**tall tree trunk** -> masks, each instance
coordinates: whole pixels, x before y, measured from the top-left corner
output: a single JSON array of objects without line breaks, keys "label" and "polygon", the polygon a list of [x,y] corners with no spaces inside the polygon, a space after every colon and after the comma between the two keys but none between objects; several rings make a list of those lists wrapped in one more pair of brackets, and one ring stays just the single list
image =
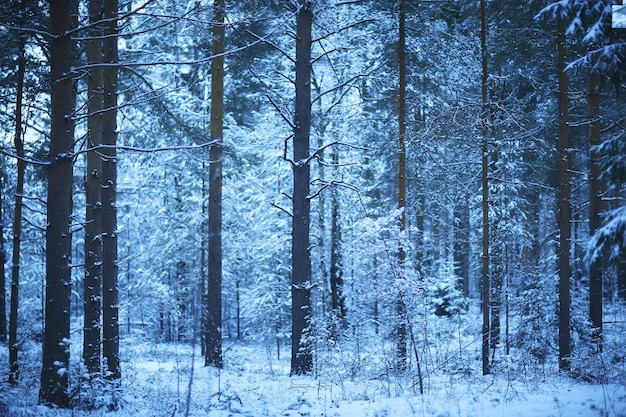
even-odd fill
[{"label": "tall tree trunk", "polygon": [[[343,287],[344,286],[343,271],[344,273],[341,243],[342,243],[342,238],[340,221],[339,202],[337,187],[333,187],[331,199],[331,239],[330,272],[331,303],[334,321],[333,332],[335,337],[339,336],[340,329],[335,327],[338,323],[341,329],[347,330],[347,317]],[[339,161],[338,152],[334,148],[332,156],[333,165],[338,166]]]},{"label": "tall tree trunk", "polygon": [[[592,236],[601,225],[601,214],[603,207],[602,197],[605,190],[600,179],[601,170],[600,163],[600,154],[594,147],[600,145],[601,141],[600,131],[601,127],[600,120],[599,73],[592,68],[589,73],[588,84],[588,100],[590,124],[589,137],[590,155],[589,153],[590,195],[589,232]],[[603,306],[603,267],[601,256],[589,265],[589,313],[592,329],[592,336],[596,341],[600,350],[602,350]]]},{"label": "tall tree trunk", "polygon": [[[400,0],[399,19],[399,41],[398,45],[399,75],[398,119],[399,125],[398,162],[398,205],[400,212],[400,233],[403,234],[406,228],[406,194],[407,190],[406,177],[406,114],[407,110],[406,103],[406,5],[404,0]],[[400,285],[397,302],[397,338],[396,357],[398,369],[405,370],[407,365],[407,313],[404,298],[403,282],[406,278],[404,272],[406,253],[401,239],[400,241],[397,255],[398,261],[398,284]]]},{"label": "tall tree trunk", "polygon": [[558,214],[559,244],[558,253],[559,291],[559,368],[567,371],[570,367],[569,359],[571,352],[570,321],[570,278],[571,274],[570,259],[570,247],[571,227],[570,214],[571,210],[570,203],[569,141],[568,132],[568,77],[565,71],[567,54],[566,43],[566,23],[562,17],[557,20],[557,65],[559,92],[558,105],[559,109],[558,150],[558,177],[559,181],[558,196]]},{"label": "tall tree trunk", "polygon": [[225,32],[224,20],[225,14],[225,0],[215,0],[214,5],[214,16],[212,53],[216,57],[212,60],[211,67],[212,80],[211,85],[211,140],[217,142],[211,146],[210,155],[208,212],[209,217],[208,248],[208,299],[207,346],[205,360],[205,365],[222,368],[223,364],[222,357],[222,228],[222,188],[223,126],[224,68]]},{"label": "tall tree trunk", "polygon": [[[87,161],[85,190],[86,198],[85,229],[85,268],[83,292],[84,313],[83,360],[90,375],[99,374],[101,365],[101,329],[100,318],[101,312],[102,266],[102,233],[101,210],[102,205],[100,180],[102,172],[101,150],[95,150],[87,152]],[[97,66],[103,62],[102,38],[103,32],[100,21],[102,19],[103,5],[103,0],[89,0],[90,25],[94,25],[90,28],[90,39],[87,44],[87,58],[90,65],[87,87],[88,91],[88,147],[99,147],[102,143],[103,75],[103,68]]]},{"label": "tall tree trunk", "polygon": [[76,95],[72,81],[71,70],[74,59],[74,44],[70,34],[77,22],[77,1],[53,0],[50,3],[50,61],[51,93],[50,164],[48,168],[47,226],[46,237],[46,272],[45,323],[42,354],[42,367],[39,402],[46,405],[67,408],[71,404],[68,391],[69,373],[70,303],[71,289],[71,240],[70,221],[72,213],[73,149],[74,120],[71,116],[74,110]]},{"label": "tall tree trunk", "polygon": [[[200,284],[201,310],[200,332],[201,344],[201,355],[206,358],[207,339],[208,305],[207,283],[208,273],[207,257],[208,237],[208,222],[207,209],[204,202],[207,195],[205,175],[202,175],[202,199],[201,214],[203,220],[201,224],[201,233],[202,239],[200,251],[200,264],[201,280]],[[206,166],[203,161],[201,172],[205,172]]]},{"label": "tall tree trunk", "polygon": [[107,22],[106,35],[103,40],[103,62],[110,65],[105,66],[103,72],[103,114],[102,121],[103,127],[102,142],[105,147],[102,151],[102,177],[101,188],[102,207],[101,211],[102,233],[102,304],[103,342],[102,346],[103,358],[106,362],[107,378],[118,381],[121,377],[119,351],[118,263],[118,242],[116,197],[117,177],[117,99],[118,67],[117,28],[118,0],[104,0],[104,10],[103,17]]},{"label": "tall tree trunk", "polygon": [[25,43],[23,37],[20,42],[18,62],[16,107],[15,112],[15,129],[14,144],[17,156],[17,178],[15,194],[15,200],[13,224],[13,241],[12,256],[10,314],[9,331],[9,383],[13,385],[17,385],[19,377],[17,332],[18,321],[19,299],[20,257],[22,212],[23,204],[23,193],[25,176],[24,145],[22,135],[22,110],[25,68]]},{"label": "tall tree trunk", "polygon": [[309,0],[298,0],[296,19],[295,105],[294,124],[293,155],[293,189],[292,260],[292,330],[291,353],[291,375],[309,374],[313,367],[312,342],[310,338],[311,322],[311,288],[310,227],[310,164],[308,160],[310,152],[311,104],[311,54],[313,11],[313,2]]},{"label": "tall tree trunk", "polygon": [[481,84],[482,106],[481,116],[482,122],[482,220],[482,278],[481,282],[482,288],[482,312],[483,316],[482,327],[482,369],[483,375],[490,374],[489,353],[490,331],[490,275],[489,252],[490,235],[489,212],[488,163],[489,156],[488,139],[488,110],[487,91],[488,69],[486,42],[486,11],[485,0],[481,0],[480,4],[481,22],[481,53],[482,71]]},{"label": "tall tree trunk", "polygon": [[[6,256],[4,234],[4,222],[0,220],[0,342],[3,342],[7,341],[7,313],[6,309],[7,305],[6,300],[6,285],[5,268]],[[4,171],[3,167],[0,171],[0,219],[3,219],[4,210],[3,209],[3,185]]]},{"label": "tall tree trunk", "polygon": [[469,223],[470,213],[469,206],[465,198],[463,203],[455,206],[454,211],[454,255],[454,268],[457,279],[457,288],[462,291],[464,297],[469,297],[469,255],[470,251],[469,244]]}]

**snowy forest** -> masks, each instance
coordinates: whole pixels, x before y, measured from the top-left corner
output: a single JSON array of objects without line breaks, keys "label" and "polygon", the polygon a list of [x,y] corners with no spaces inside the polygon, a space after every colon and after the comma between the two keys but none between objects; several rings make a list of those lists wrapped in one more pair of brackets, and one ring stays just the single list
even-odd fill
[{"label": "snowy forest", "polygon": [[3,0],[0,9],[0,416],[184,416],[473,417],[626,416],[626,7],[613,0]]}]

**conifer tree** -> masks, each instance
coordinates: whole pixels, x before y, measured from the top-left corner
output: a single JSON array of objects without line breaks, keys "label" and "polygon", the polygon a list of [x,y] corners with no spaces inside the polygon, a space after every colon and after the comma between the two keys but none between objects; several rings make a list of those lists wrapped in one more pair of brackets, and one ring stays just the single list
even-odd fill
[{"label": "conifer tree", "polygon": [[46,243],[46,270],[45,323],[42,356],[42,365],[39,402],[45,405],[66,408],[70,406],[69,389],[71,265],[72,254],[70,223],[72,213],[73,149],[74,119],[67,116],[73,114],[76,94],[72,82],[71,71],[74,60],[74,43],[71,37],[72,30],[77,25],[77,1],[53,0],[50,4],[50,37],[49,41],[51,89],[50,162],[48,169],[48,189]]}]

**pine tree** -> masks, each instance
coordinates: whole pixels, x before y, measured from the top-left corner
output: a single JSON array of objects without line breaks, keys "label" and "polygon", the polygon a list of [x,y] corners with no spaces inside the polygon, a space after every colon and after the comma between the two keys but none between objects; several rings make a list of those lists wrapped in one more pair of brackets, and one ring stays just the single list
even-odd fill
[{"label": "pine tree", "polygon": [[74,122],[72,117],[66,117],[74,112],[75,94],[71,74],[72,64],[74,60],[74,44],[71,37],[72,29],[76,27],[77,1],[55,0],[50,2],[50,62],[51,90],[50,163],[48,170],[48,185],[46,247],[46,271],[45,324],[42,354],[42,366],[39,402],[45,405],[66,408],[70,406],[69,385],[70,304],[71,286],[71,240],[70,221],[72,213],[73,153]]},{"label": "pine tree", "polygon": [[[87,170],[85,187],[86,201],[85,226],[85,268],[83,288],[84,318],[83,353],[83,360],[88,371],[91,375],[100,372],[101,362],[101,328],[102,260],[102,232],[101,213],[102,205],[101,196],[102,186],[100,182],[102,173],[102,161],[99,148],[87,152]],[[89,32],[90,38],[87,44],[87,59],[90,66],[87,85],[88,93],[88,148],[96,148],[102,144],[102,136],[103,82],[103,67],[98,65],[103,61],[102,37],[103,33],[101,20],[104,5],[102,0],[89,0],[89,16],[91,27]]]},{"label": "pine tree", "polygon": [[566,72],[567,53],[566,38],[566,24],[564,18],[559,16],[557,20],[557,67],[559,90],[558,106],[559,110],[558,120],[559,124],[558,147],[558,177],[559,181],[558,196],[558,222],[559,236],[558,257],[559,295],[559,367],[563,370],[570,369],[569,359],[571,352],[570,319],[570,280],[571,276],[570,257],[570,241],[571,233],[570,214],[571,210],[570,203],[570,183],[568,119],[568,76]]},{"label": "pine tree", "polygon": [[224,68],[225,30],[224,22],[225,12],[225,0],[219,0],[214,2],[213,46],[212,51],[214,57],[211,63],[211,141],[216,142],[211,145],[210,157],[208,213],[209,217],[208,228],[208,291],[207,308],[205,364],[215,366],[219,368],[223,367],[222,354],[222,187],[223,129],[224,107],[223,99],[224,95]]},{"label": "pine tree", "polygon": [[102,233],[102,322],[103,329],[102,338],[103,342],[102,347],[103,358],[106,362],[107,378],[118,381],[121,377],[119,350],[119,315],[118,258],[117,203],[117,113],[118,65],[118,31],[117,27],[118,5],[118,0],[104,0],[104,6],[103,17],[107,24],[105,31],[106,35],[103,41],[103,63],[106,65],[103,70],[103,105],[102,124],[103,128],[102,141],[102,167],[101,190],[102,206],[101,211]]},{"label": "pine tree", "polygon": [[310,337],[311,325],[311,269],[310,246],[310,164],[310,151],[309,146],[311,122],[311,71],[312,67],[311,54],[313,16],[314,3],[308,0],[298,0],[296,7],[296,25],[295,98],[293,153],[292,167],[293,171],[293,192],[292,201],[293,205],[292,244],[292,282],[291,286],[292,302],[291,374],[300,375],[309,374],[313,369],[312,341]]}]

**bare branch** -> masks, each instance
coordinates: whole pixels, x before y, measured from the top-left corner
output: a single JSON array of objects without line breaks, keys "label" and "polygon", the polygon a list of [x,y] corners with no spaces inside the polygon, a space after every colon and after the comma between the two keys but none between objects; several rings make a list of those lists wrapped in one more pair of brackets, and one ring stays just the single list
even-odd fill
[{"label": "bare branch", "polygon": [[342,27],[340,29],[330,32],[327,33],[317,38],[312,40],[312,42],[319,42],[331,36],[352,28],[362,24],[372,23],[376,21],[373,19],[364,19]]},{"label": "bare branch", "polygon": [[326,149],[332,146],[344,146],[353,149],[364,151],[370,151],[370,149],[368,148],[350,144],[343,142],[335,141],[327,144],[319,148],[312,154],[307,158],[296,163],[300,166],[305,165],[309,163],[314,159],[318,159],[318,156]]},{"label": "bare branch", "polygon": [[363,77],[367,77],[383,66],[381,64],[364,73],[360,73],[353,76],[341,83],[321,93],[311,101],[313,104],[324,96],[328,94],[348,86],[355,81]]},{"label": "bare branch", "polygon": [[271,202],[270,205],[276,208],[290,216],[292,218],[293,218],[293,214],[286,209],[280,206],[273,202]]},{"label": "bare branch", "polygon": [[141,153],[150,153],[185,150],[197,150],[212,146],[220,143],[222,139],[218,138],[208,142],[196,145],[180,145],[167,147],[151,148],[143,148],[119,145],[99,145],[87,148],[77,151],[74,155],[85,153],[92,151],[98,151],[108,149],[115,149],[119,151],[125,151]]},{"label": "bare branch", "polygon": [[287,117],[283,111],[278,105],[272,98],[272,97],[267,94],[264,95],[268,98],[268,99],[272,105],[283,119],[292,128],[290,129],[294,129],[294,126],[291,120]]},{"label": "bare branch", "polygon": [[326,181],[318,179],[314,181],[313,180],[312,185],[322,183],[321,187],[314,193],[306,197],[310,200],[313,199],[320,195],[324,190],[330,187],[339,186],[344,187],[352,191],[360,192],[359,188],[351,184],[345,182],[341,180],[336,180]]},{"label": "bare branch", "polygon": [[272,47],[279,52],[291,62],[295,64],[295,59],[292,58],[291,55],[272,42],[267,39],[267,35],[262,37],[256,34],[250,30],[247,30],[247,33],[251,34],[254,37],[259,41],[260,41]]}]

